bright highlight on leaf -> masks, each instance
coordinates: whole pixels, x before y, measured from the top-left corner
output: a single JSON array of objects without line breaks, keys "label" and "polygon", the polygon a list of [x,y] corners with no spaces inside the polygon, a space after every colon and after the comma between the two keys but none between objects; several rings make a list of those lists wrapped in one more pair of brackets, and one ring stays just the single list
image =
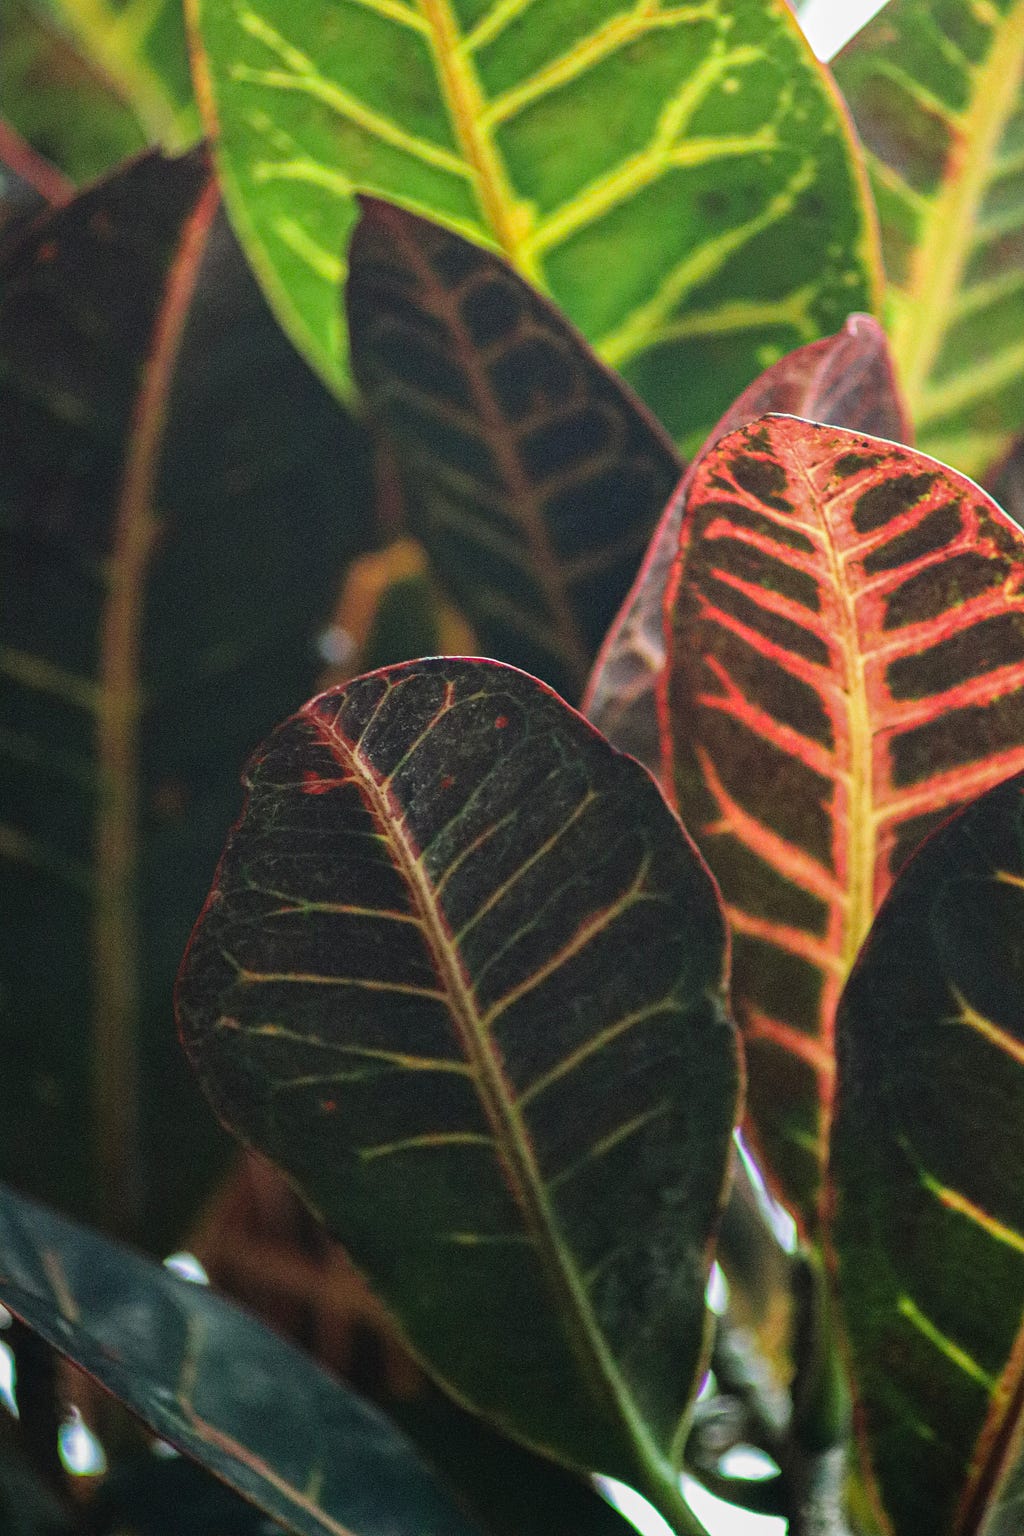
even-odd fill
[{"label": "bright highlight on leaf", "polygon": [[705,1287],[731,1141],[738,1073],[734,1035],[723,1009],[724,927],[711,879],[648,776],[537,681],[497,663],[439,659],[390,668],[318,697],[277,731],[249,767],[246,812],[231,838],[179,978],[178,1011],[184,1040],[220,1116],[247,1141],[281,1164],[379,1289],[421,1357],[460,1398],[554,1458],[638,1485],[670,1515],[680,1516],[676,1461],[702,1371]]},{"label": "bright highlight on leaf", "polygon": [[358,189],[386,197],[493,248],[553,297],[606,361],[621,369],[677,440],[691,450],[764,362],[837,327],[851,310],[875,307],[877,280],[873,237],[843,109],[782,0],[689,0],[507,3],[503,0],[364,0],[339,7],[331,0],[191,0],[201,92],[235,224],[290,334],[326,376],[343,388],[347,374],[338,292]]},{"label": "bright highlight on leaf", "polygon": [[754,1141],[776,1185],[811,1226],[817,1219],[834,1081],[833,1024],[840,989],[891,879],[927,833],[956,808],[1024,765],[1024,534],[973,483],[908,448],[789,418],[772,416],[725,438],[698,465],[690,483],[668,607],[672,628],[664,688],[674,781],[681,813],[720,883],[733,935],[732,999],[750,1059],[749,1118]]},{"label": "bright highlight on leaf", "polygon": [[895,1536],[978,1536],[1014,1473],[1024,1421],[1024,814],[1024,774],[991,790],[933,836],[901,874],[876,921],[842,999],[837,1026],[839,1070],[831,1168],[835,1207],[834,1246],[859,1394],[866,1451]]}]

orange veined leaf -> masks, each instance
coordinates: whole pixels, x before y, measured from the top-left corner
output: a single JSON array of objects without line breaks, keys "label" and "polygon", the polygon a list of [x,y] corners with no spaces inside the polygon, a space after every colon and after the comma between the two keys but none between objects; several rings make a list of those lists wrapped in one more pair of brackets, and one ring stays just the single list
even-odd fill
[{"label": "orange veined leaf", "polygon": [[[701,458],[726,434],[770,412],[797,415],[903,442],[912,442],[912,428],[899,391],[885,332],[871,316],[853,313],[839,333],[799,348],[774,364],[748,386],[719,421],[701,450]],[[655,699],[657,679],[664,666],[663,610],[665,589],[679,541],[680,524],[691,478],[685,477],[662,515],[642,567],[605,640],[590,678],[582,707],[586,715],[619,749],[631,753],[657,774],[661,765]]]},{"label": "orange veined leaf", "polygon": [[662,697],[666,744],[681,814],[720,882],[733,935],[733,999],[750,1063],[749,1127],[777,1188],[810,1226],[816,1219],[833,1093],[833,1018],[842,986],[890,880],[928,832],[957,808],[1024,765],[1024,533],[972,482],[909,448],[792,418],[768,417],[723,439],[693,475],[667,600],[668,654]]}]

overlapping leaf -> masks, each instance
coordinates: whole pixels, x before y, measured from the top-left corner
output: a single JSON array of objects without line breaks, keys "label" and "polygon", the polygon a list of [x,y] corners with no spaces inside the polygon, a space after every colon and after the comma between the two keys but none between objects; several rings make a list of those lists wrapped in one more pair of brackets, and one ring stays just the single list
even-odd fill
[{"label": "overlapping leaf", "polygon": [[1024,428],[1024,153],[1024,3],[1020,0],[891,0],[832,62],[865,146],[882,222],[884,256],[892,287],[893,346],[921,443],[927,451],[977,477],[1003,455]]},{"label": "overlapping leaf", "polygon": [[897,1536],[978,1536],[993,1505],[1001,1507],[996,1530],[1015,1530],[1013,1463],[1019,1458],[1024,1409],[1024,774],[988,792],[933,836],[900,875],[868,938],[840,1005],[837,1028],[839,1074],[831,1169],[835,1190],[834,1246],[862,1409],[862,1425],[879,1492]]},{"label": "overlapping leaf", "polygon": [[222,1118],[287,1170],[399,1317],[413,1346],[460,1398],[557,1459],[631,1480],[682,1519],[675,1462],[702,1356],[703,1289],[726,1168],[737,1087],[734,1034],[723,1012],[724,924],[708,874],[648,777],[533,678],[495,663],[437,659],[379,671],[317,698],[278,730],[250,765],[247,810],[231,838],[178,981],[182,1037]]},{"label": "overlapping leaf", "polygon": [[369,407],[385,421],[412,489],[413,524],[479,637],[484,650],[544,678],[570,699],[578,698],[594,655],[632,579],[661,509],[683,469],[669,438],[615,375],[602,366],[560,314],[500,259],[441,228],[381,202],[366,200],[350,253],[348,309],[353,369]]},{"label": "overlapping leaf", "polygon": [[813,1225],[825,1152],[834,1079],[833,1016],[843,982],[892,877],[928,831],[962,803],[1024,765],[1024,534],[973,483],[908,448],[789,418],[774,416],[728,436],[697,466],[689,493],[669,605],[672,626],[665,684],[675,782],[681,813],[720,882],[733,933],[733,999],[750,1063],[749,1116],[759,1151],[779,1187]]},{"label": "overlapping leaf", "polygon": [[781,0],[695,0],[677,4],[606,0],[584,6],[473,0],[367,0],[339,8],[332,0],[192,0],[208,129],[218,142],[226,196],[243,239],[288,329],[319,368],[336,383],[345,380],[337,291],[358,189],[387,197],[496,249],[554,298],[607,362],[621,369],[676,438],[691,449],[764,362],[837,327],[851,309],[871,308],[876,294],[873,238],[841,106]]},{"label": "overlapping leaf", "polygon": [[[885,334],[877,322],[867,315],[852,315],[840,333],[800,348],[775,364],[750,385],[716,425],[705,445],[705,453],[725,434],[771,412],[790,414],[904,442],[911,441],[911,428],[895,380]],[[685,480],[664,512],[644,564],[604,644],[586,691],[584,712],[612,742],[658,772],[661,754],[654,690],[665,660],[664,617],[665,590],[677,549],[688,484]]]},{"label": "overlapping leaf", "polygon": [[104,174],[126,157],[143,152],[147,142],[137,118],[114,89],[108,77],[82,57],[72,40],[54,18],[29,0],[0,0],[0,100],[5,119],[40,153],[78,184]]},{"label": "overlapping leaf", "polygon": [[271,1517],[302,1536],[473,1536],[473,1528],[430,1476],[403,1435],[380,1414],[315,1365],[308,1356],[217,1295],[5,1189],[0,1189],[0,1301],[46,1340],[97,1379],[163,1439],[195,1458]]},{"label": "overlapping leaf", "polygon": [[198,138],[198,116],[194,103],[181,0],[91,0],[87,5],[78,0],[36,0],[37,8],[56,17],[117,89],[139,118],[151,140],[170,150],[180,148]]},{"label": "overlapping leaf", "polygon": [[139,1210],[139,1143],[153,1179],[143,1202],[166,1235],[185,1217],[213,1151],[213,1129],[193,1128],[186,1169],[179,1155],[179,1118],[191,1117],[195,1092],[172,1039],[170,992],[175,969],[226,825],[237,811],[237,765],[268,726],[307,692],[317,671],[310,635],[327,607],[341,554],[356,543],[361,439],[334,400],[295,355],[265,305],[224,222],[204,160],[149,157],[50,214],[10,247],[0,272],[0,789],[5,906],[0,951],[0,1016],[7,1052],[0,1094],[0,1167],[11,1180],[113,1222]]}]

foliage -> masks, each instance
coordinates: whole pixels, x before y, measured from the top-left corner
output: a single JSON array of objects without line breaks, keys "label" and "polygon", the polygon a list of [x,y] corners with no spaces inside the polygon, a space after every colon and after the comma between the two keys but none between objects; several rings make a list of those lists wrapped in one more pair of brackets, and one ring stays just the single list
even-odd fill
[{"label": "foliage", "polygon": [[[616,1536],[615,1488],[639,1489],[681,1536],[705,1531],[701,1491],[786,1519],[792,1536],[1008,1536],[1019,1527],[1024,1425],[1024,1015],[1024,531],[1022,0],[893,0],[827,69],[812,58],[783,0],[618,5],[557,0],[189,1],[2,0],[12,26],[0,139],[0,853],[8,895],[0,943],[0,1283],[23,1418],[0,1433],[0,1532],[254,1529],[240,1494],[276,1527],[335,1536]],[[70,1401],[105,1439],[112,1468],[100,1493],[71,1497],[55,1431]],[[283,1172],[224,1172],[227,1142],[198,1102],[171,1028],[174,973],[180,1039],[224,1128]],[[223,1297],[120,1245],[126,1237],[153,1255],[187,1243],[208,1257]],[[170,1468],[75,1366],[187,1458]],[[760,1450],[767,1476],[739,1474],[738,1448]]]}]

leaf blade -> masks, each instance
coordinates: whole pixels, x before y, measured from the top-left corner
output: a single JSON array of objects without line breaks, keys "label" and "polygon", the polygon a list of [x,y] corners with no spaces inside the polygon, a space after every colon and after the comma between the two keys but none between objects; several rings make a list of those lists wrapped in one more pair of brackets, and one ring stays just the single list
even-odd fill
[{"label": "leaf blade", "polygon": [[673,623],[664,686],[677,795],[685,819],[719,880],[732,927],[734,1001],[751,1065],[749,1112],[758,1148],[776,1182],[810,1227],[816,1226],[833,1086],[833,1025],[840,989],[893,875],[937,821],[1024,762],[1024,617],[1018,586],[1024,535],[973,483],[908,448],[788,418],[767,418],[724,439],[698,466],[691,486],[667,610]]},{"label": "leaf blade", "polygon": [[413,492],[412,523],[482,642],[482,649],[543,678],[567,698],[577,697],[597,646],[622,599],[660,510],[682,469],[669,438],[615,375],[600,364],[578,334],[504,262],[453,234],[390,205],[362,198],[363,217],[351,244],[347,302],[354,374],[369,408],[381,419],[400,456]]},{"label": "leaf blade", "polygon": [[[641,768],[616,754],[540,683],[498,664],[438,659],[389,669],[314,700],[278,733],[252,767],[247,817],[229,846],[178,983],[182,1036],[223,1119],[284,1166],[375,1282],[417,1351],[455,1394],[525,1441],[585,1470],[610,1463],[669,1494],[671,1460],[702,1351],[704,1276],[728,1155],[736,1081],[734,1042],[721,1009],[722,934],[713,888]],[[261,946],[254,925],[257,911],[294,912],[298,887],[315,897],[340,928],[273,929]],[[623,946],[641,919],[646,938],[644,977],[623,978]],[[678,915],[660,907],[667,880],[700,943],[685,955]],[[641,1338],[617,1318],[624,1263],[632,1274],[628,1314],[647,1317]],[[300,857],[305,829],[337,848],[330,865]],[[704,1101],[689,1111],[683,1101],[699,1048]],[[607,1075],[626,1059],[634,1064],[627,1091],[609,1097]],[[467,1336],[452,1339],[451,1297],[459,1296]],[[369,943],[374,922],[387,926],[387,963]],[[621,832],[623,794],[640,817],[636,834]],[[674,1272],[675,1308],[669,1308],[659,1270]],[[605,1211],[608,1189],[619,1188],[623,1212]],[[593,835],[608,826],[611,846],[599,856]],[[657,825],[666,849],[647,840]],[[274,825],[290,828],[279,849]]]},{"label": "leaf blade", "polygon": [[152,1262],[4,1188],[0,1190],[0,1291],[5,1306],[138,1414],[155,1433],[202,1464],[263,1511],[304,1536],[389,1536],[394,1531],[472,1534],[472,1529],[433,1481],[402,1434],[380,1414],[314,1364],[308,1356],[205,1287],[184,1280]]},{"label": "leaf blade", "polygon": [[832,66],[867,148],[882,219],[883,250],[890,275],[894,316],[893,345],[924,450],[978,477],[1001,458],[1021,432],[1020,389],[1024,366],[1014,342],[1024,313],[1024,295],[1015,276],[1021,231],[1019,208],[1021,173],[1015,155],[1024,96],[1024,5],[1005,0],[984,11],[961,0],[940,12],[904,0],[894,0],[839,53]]},{"label": "leaf blade", "polygon": [[[885,332],[869,315],[853,315],[840,333],[800,348],[765,371],[740,396],[711,431],[702,453],[730,432],[770,412],[794,415],[902,442],[912,441],[912,430],[896,381]],[[665,659],[663,608],[672,563],[676,555],[688,480],[683,481],[662,516],[646,559],[604,643],[590,679],[582,708],[590,719],[615,745],[636,757],[657,774],[661,766],[661,750],[654,694]]]},{"label": "leaf blade", "polygon": [[[354,221],[353,192],[362,190],[400,202],[505,255],[526,277],[546,288],[607,361],[622,370],[677,440],[702,437],[718,413],[755,372],[759,347],[784,351],[835,326],[852,307],[871,308],[875,295],[873,238],[838,99],[783,6],[759,1],[726,10],[715,3],[622,11],[610,0],[580,16],[554,5],[482,8],[448,0],[349,8],[342,23],[324,8],[312,8],[299,24],[288,6],[269,0],[234,11],[192,0],[208,129],[218,143],[226,195],[250,253],[296,343],[337,386],[345,387],[344,349],[335,318],[340,254]],[[691,387],[691,340],[696,334],[717,336],[726,376]],[[796,233],[813,202],[827,205],[836,245],[814,236],[814,261]],[[248,122],[255,109],[285,135],[270,152]],[[775,252],[768,292],[758,250]],[[720,202],[707,190],[711,180],[726,189]]]},{"label": "leaf blade", "polygon": [[[261,732],[312,685],[311,630],[329,598],[333,567],[360,537],[359,526],[338,528],[337,471],[344,454],[358,483],[360,438],[338,406],[282,339],[219,212],[207,163],[197,154],[174,162],[149,156],[40,220],[4,254],[0,331],[3,611],[0,621],[0,774],[6,811],[0,855],[11,898],[0,949],[5,1029],[20,1045],[3,1086],[2,1167],[31,1193],[60,1192],[66,1207],[115,1224],[129,1220],[140,1162],[159,1189],[142,1200],[147,1220],[166,1222],[165,1236],[190,1218],[195,1191],[166,1154],[192,1090],[167,1026],[173,974],[217,850],[220,828],[237,809],[236,766]],[[105,1050],[97,1064],[105,1084],[94,1083],[88,1033],[78,1028],[84,998],[90,999],[94,1029],[116,1027],[124,1048]],[[132,1081],[141,1050],[144,1081],[161,1083],[161,1100],[132,1127]],[[219,1151],[213,1126],[198,1129],[194,1175],[208,1174]],[[286,489],[302,523],[284,524],[278,511]],[[97,1198],[97,1161],[109,1158],[110,1188]],[[102,1116],[79,1089],[87,1081],[103,1101]],[[240,590],[234,552],[241,551],[249,575]],[[298,428],[319,452],[302,461]]]},{"label": "leaf blade", "polygon": [[1012,1476],[1024,1413],[1024,1248],[1020,1137],[1004,1108],[1019,1096],[1021,956],[1018,934],[1022,903],[1022,775],[985,793],[928,839],[899,877],[878,916],[844,993],[838,1018],[839,1074],[831,1169],[835,1215],[831,1234],[847,1330],[860,1385],[863,1438],[894,1532],[927,1528],[964,1536],[982,1530]]}]

